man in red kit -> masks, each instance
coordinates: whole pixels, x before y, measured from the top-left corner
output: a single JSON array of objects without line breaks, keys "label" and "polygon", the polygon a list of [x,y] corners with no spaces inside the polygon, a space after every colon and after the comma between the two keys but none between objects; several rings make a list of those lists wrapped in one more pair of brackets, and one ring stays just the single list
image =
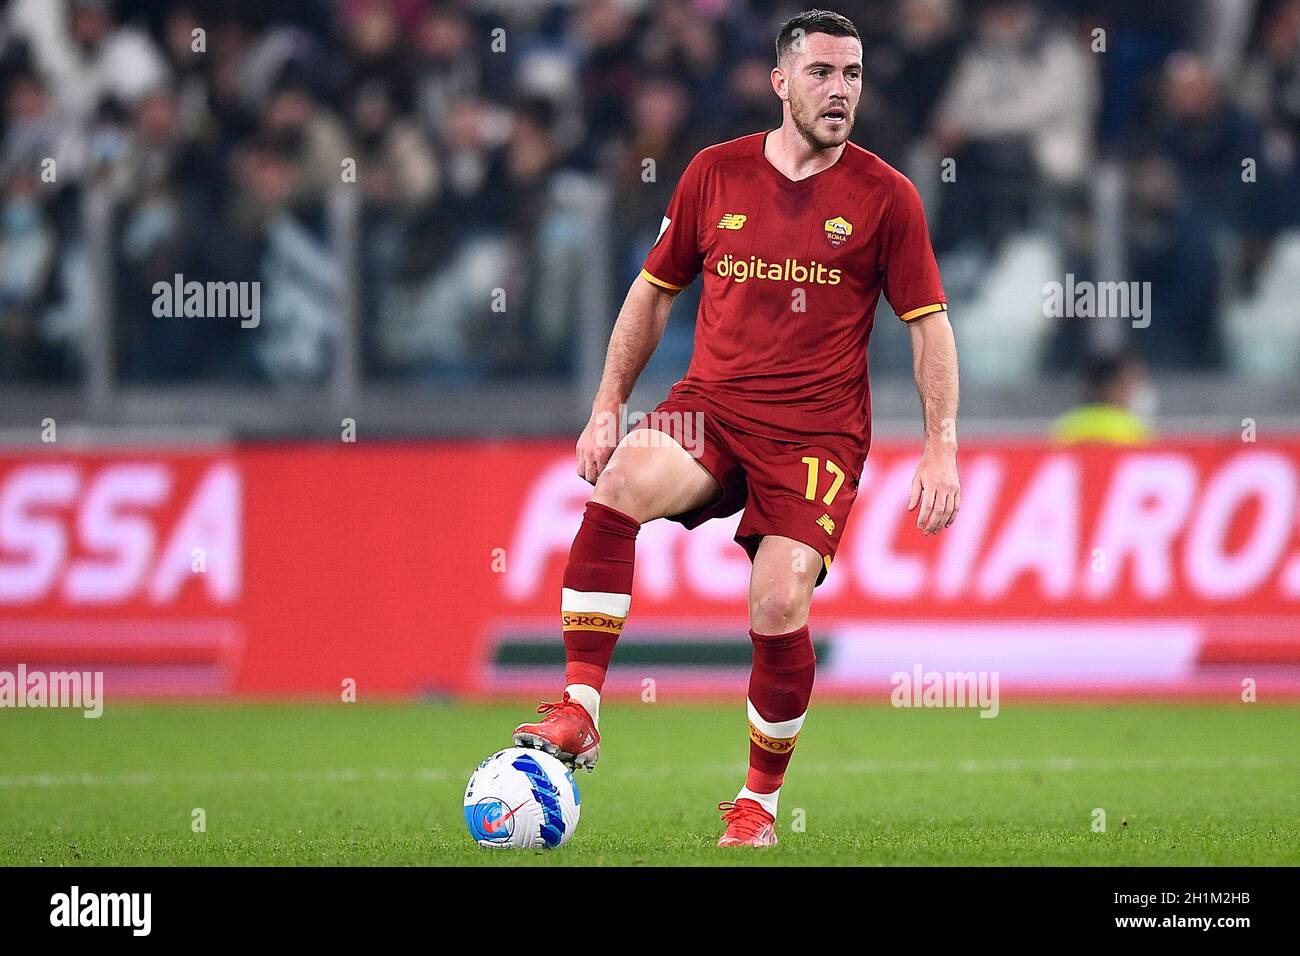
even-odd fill
[{"label": "man in red kit", "polygon": [[[641,524],[665,516],[690,527],[744,510],[735,538],[753,560],[748,609],[753,658],[748,690],[750,757],[747,780],[734,801],[719,804],[727,828],[718,845],[773,845],[779,791],[809,704],[816,663],[807,622],[814,588],[826,575],[847,521],[871,439],[867,345],[880,292],[909,327],[926,440],[907,505],[925,535],[951,526],[959,507],[955,428],[959,389],[955,343],[920,201],[913,184],[875,155],[848,142],[861,92],[862,47],[854,24],[838,14],[814,9],[790,19],[779,31],[772,85],[783,106],[783,125],[702,150],[686,167],[641,274],[632,284],[614,327],[591,419],[577,443],[577,472],[596,486],[569,554],[562,595],[567,685],[561,701],[540,706],[544,719],[516,727],[514,740],[590,770],[598,758],[600,690],[631,601],[635,541]],[[668,397],[614,448],[602,440],[660,340],[674,296],[703,273],[703,289],[690,368]]]}]

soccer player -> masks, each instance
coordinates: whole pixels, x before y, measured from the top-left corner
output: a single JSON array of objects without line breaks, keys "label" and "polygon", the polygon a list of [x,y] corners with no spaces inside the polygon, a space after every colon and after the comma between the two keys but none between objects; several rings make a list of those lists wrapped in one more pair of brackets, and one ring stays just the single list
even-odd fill
[{"label": "soccer player", "polygon": [[[749,772],[735,800],[718,804],[727,827],[718,845],[772,846],[780,788],[810,702],[816,660],[807,624],[813,591],[829,570],[854,500],[871,437],[867,345],[880,292],[909,328],[924,425],[924,449],[906,506],[927,536],[951,525],[959,509],[955,424],[958,400],[957,360],[945,298],[917,191],[907,179],[875,155],[848,142],[861,92],[862,46],[854,24],[838,14],[814,9],[791,18],[779,31],[772,84],[783,110],[782,126],[704,149],[693,158],[679,182],[656,240],[617,317],[591,419],[577,442],[577,471],[596,486],[569,554],[561,595],[567,683],[561,700],[538,708],[544,719],[515,728],[515,744],[542,749],[590,771],[599,755],[600,692],[618,635],[629,612],[636,536],[643,523],[665,516],[690,527],[744,510],[735,538],[752,560],[748,615],[753,654],[748,690]],[[704,278],[691,365],[660,405],[617,444],[602,441],[661,337],[674,296],[701,274]]]}]

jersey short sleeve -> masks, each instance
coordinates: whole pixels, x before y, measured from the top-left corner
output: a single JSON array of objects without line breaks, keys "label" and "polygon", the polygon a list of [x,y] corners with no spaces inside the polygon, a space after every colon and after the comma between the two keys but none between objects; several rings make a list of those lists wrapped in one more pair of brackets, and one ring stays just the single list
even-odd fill
[{"label": "jersey short sleeve", "polygon": [[900,319],[908,321],[946,309],[947,305],[920,197],[914,185],[901,175],[886,226],[885,240],[882,246],[883,293]]},{"label": "jersey short sleeve", "polygon": [[680,179],[661,225],[659,236],[648,254],[641,272],[641,277],[660,287],[676,291],[685,288],[700,274],[703,266],[703,254],[699,241],[699,221],[702,198],[702,160],[698,154],[688,165]]}]

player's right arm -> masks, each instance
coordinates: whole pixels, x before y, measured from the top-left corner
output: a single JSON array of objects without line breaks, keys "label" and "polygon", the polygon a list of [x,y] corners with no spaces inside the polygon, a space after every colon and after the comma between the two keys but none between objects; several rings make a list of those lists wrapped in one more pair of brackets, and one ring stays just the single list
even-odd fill
[{"label": "player's right arm", "polygon": [[577,443],[577,470],[584,479],[594,484],[615,450],[619,432],[620,406],[626,402],[635,383],[661,339],[677,290],[668,289],[638,276],[630,287],[611,334],[602,377],[592,408],[592,414]]},{"label": "player's right arm", "polygon": [[585,480],[594,484],[615,450],[619,432],[619,406],[626,402],[636,381],[662,337],[674,297],[700,274],[703,265],[698,226],[704,160],[701,152],[688,165],[678,183],[655,242],[638,277],[633,282],[615,324],[608,347],[604,371],[593,406],[592,415],[577,444],[577,471]]}]

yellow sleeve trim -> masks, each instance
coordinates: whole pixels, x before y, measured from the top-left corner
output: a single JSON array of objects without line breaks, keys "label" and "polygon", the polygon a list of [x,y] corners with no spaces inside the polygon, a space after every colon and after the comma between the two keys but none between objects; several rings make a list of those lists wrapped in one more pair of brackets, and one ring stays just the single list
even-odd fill
[{"label": "yellow sleeve trim", "polygon": [[672,291],[679,291],[684,290],[685,286],[676,285],[663,281],[649,273],[644,267],[640,272],[640,276],[651,283],[665,289]]},{"label": "yellow sleeve trim", "polygon": [[945,311],[947,307],[945,303],[938,303],[912,310],[899,316],[902,321],[909,321],[916,318],[939,311]]}]

